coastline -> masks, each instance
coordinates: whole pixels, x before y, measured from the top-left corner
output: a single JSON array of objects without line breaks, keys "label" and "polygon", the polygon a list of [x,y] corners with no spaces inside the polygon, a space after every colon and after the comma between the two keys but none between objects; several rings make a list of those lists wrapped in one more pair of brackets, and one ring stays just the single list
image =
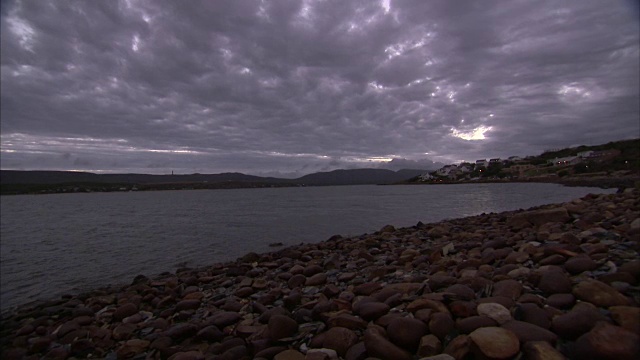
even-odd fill
[{"label": "coastline", "polygon": [[[100,357],[201,358],[286,358],[331,359],[334,353],[344,359],[425,357],[445,353],[457,359],[509,350],[503,358],[511,358],[521,352],[533,358],[542,352],[578,358],[584,354],[602,353],[605,359],[610,349],[594,340],[599,336],[613,335],[618,358],[637,356],[640,330],[639,284],[640,190],[631,188],[619,194],[592,195],[563,204],[546,205],[524,210],[487,214],[398,229],[388,225],[375,233],[346,238],[336,236],[324,242],[294,246],[263,254],[249,253],[236,261],[197,269],[183,269],[152,279],[138,275],[130,286],[98,290],[20,309],[2,318],[2,358],[34,358]],[[495,350],[483,338],[501,339],[508,345]],[[588,317],[588,325],[578,320]]]},{"label": "coastline", "polygon": [[422,182],[398,183],[398,185],[439,185],[462,184],[497,183],[551,183],[574,187],[592,187],[608,189],[613,188],[621,189],[639,187],[640,185],[640,176],[626,176],[622,177],[604,176],[596,176],[592,177],[546,177],[540,178],[518,179],[513,180],[507,179],[503,180],[499,179],[489,180],[459,181]]}]

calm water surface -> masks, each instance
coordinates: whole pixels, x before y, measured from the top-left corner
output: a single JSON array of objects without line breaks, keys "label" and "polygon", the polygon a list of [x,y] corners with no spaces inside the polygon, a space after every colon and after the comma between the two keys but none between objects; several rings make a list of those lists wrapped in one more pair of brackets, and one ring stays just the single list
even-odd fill
[{"label": "calm water surface", "polygon": [[250,251],[259,252],[273,251],[267,244],[275,242],[292,245],[304,242],[320,242],[338,233],[344,236],[373,232],[388,224],[400,227],[441,220],[567,201],[592,193],[610,193],[615,191],[592,188],[564,187],[553,184],[514,184],[495,184],[420,186],[358,186],[178,191],[3,196],[1,200],[0,259],[0,302],[2,310],[37,300],[49,299],[106,285],[129,283],[138,273],[151,276],[183,266],[203,266],[235,259]]}]

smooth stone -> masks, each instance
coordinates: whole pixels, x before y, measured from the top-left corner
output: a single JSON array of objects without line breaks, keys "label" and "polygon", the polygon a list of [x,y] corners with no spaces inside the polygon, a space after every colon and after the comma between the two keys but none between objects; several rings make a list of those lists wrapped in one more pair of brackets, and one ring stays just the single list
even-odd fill
[{"label": "smooth stone", "polygon": [[618,326],[612,325],[606,322],[598,322],[592,330],[582,336],[576,341],[575,348],[575,354],[577,358],[604,359],[631,360],[640,358],[640,336],[633,333]]},{"label": "smooth stone", "polygon": [[552,319],[552,323],[551,330],[561,337],[568,339],[574,339],[591,330],[599,320],[605,320],[604,316],[594,309],[588,309],[585,308],[581,309],[575,309],[561,315],[557,316]]},{"label": "smooth stone", "polygon": [[425,298],[420,298],[413,301],[407,305],[406,310],[412,313],[414,313],[422,309],[429,309],[433,310],[437,312],[449,313],[447,306],[442,303],[442,302]]},{"label": "smooth stone", "polygon": [[412,356],[409,352],[395,345],[383,336],[383,330],[374,327],[370,327],[364,331],[364,343],[368,355],[376,357],[382,360],[411,360]]},{"label": "smooth stone", "polygon": [[568,260],[564,264],[564,268],[571,274],[575,275],[581,273],[585,271],[590,271],[595,269],[599,266],[597,263],[587,256],[580,256],[574,257]]},{"label": "smooth stone", "polygon": [[573,294],[568,293],[566,294],[554,294],[547,297],[547,305],[551,306],[558,309],[564,309],[572,307],[575,303],[576,300]]},{"label": "smooth stone", "polygon": [[356,316],[351,315],[346,313],[342,313],[335,316],[331,317],[327,320],[328,325],[332,327],[336,326],[338,327],[342,327],[353,330],[361,329],[365,329],[367,326],[367,322]]},{"label": "smooth stone", "polygon": [[519,340],[523,343],[530,341],[545,341],[550,343],[555,344],[558,338],[558,336],[552,332],[546,329],[530,323],[516,320],[512,320],[505,323],[501,324],[501,327],[511,331],[517,336]]},{"label": "smooth stone", "polygon": [[439,354],[437,355],[425,357],[420,358],[419,360],[456,360],[456,358],[450,355],[446,354]]},{"label": "smooth stone", "polygon": [[451,316],[446,313],[439,312],[433,313],[429,322],[429,331],[440,339],[441,341],[455,329],[455,324]]},{"label": "smooth stone", "polygon": [[414,318],[404,317],[399,317],[391,321],[386,328],[389,339],[395,344],[401,347],[412,350],[417,349],[422,337],[429,332],[429,327],[423,322]]},{"label": "smooth stone", "polygon": [[481,316],[472,316],[467,318],[461,319],[457,319],[456,323],[456,327],[458,331],[464,334],[468,334],[479,328],[484,327],[493,327],[498,326],[498,323],[493,319],[487,316],[483,315]]},{"label": "smooth stone", "polygon": [[457,284],[455,284],[448,287],[443,291],[445,292],[454,294],[457,299],[464,300],[471,300],[475,299],[476,296],[474,290],[469,287],[465,285]]},{"label": "smooth stone", "polygon": [[131,303],[127,303],[118,307],[114,312],[112,316],[115,321],[121,321],[125,318],[129,316],[133,315],[138,312],[138,308],[135,304]]},{"label": "smooth stone", "polygon": [[310,277],[317,274],[322,272],[324,270],[323,267],[322,267],[318,265],[308,265],[308,266],[304,268],[303,273],[306,277]]},{"label": "smooth stone", "polygon": [[327,275],[324,273],[318,273],[306,279],[305,286],[317,286],[325,284],[327,280]]},{"label": "smooth stone", "polygon": [[510,298],[502,296],[494,296],[490,297],[477,299],[478,303],[497,303],[503,306],[508,309],[512,308],[515,304],[514,300]]},{"label": "smooth stone", "polygon": [[525,303],[521,304],[518,304],[516,308],[516,319],[519,320],[536,325],[545,329],[549,329],[551,325],[551,321],[548,312],[541,308],[537,305],[532,303]]},{"label": "smooth stone", "polygon": [[366,347],[364,341],[360,341],[351,347],[347,352],[344,358],[346,360],[364,360],[367,356]]},{"label": "smooth stone", "polygon": [[357,308],[357,314],[365,320],[368,321],[376,320],[378,318],[388,313],[390,309],[389,305],[379,302],[371,301],[363,304],[360,304]]},{"label": "smooth stone", "polygon": [[449,304],[449,308],[452,315],[457,318],[465,318],[476,314],[477,303],[470,301],[454,301]]},{"label": "smooth stone", "polygon": [[541,274],[539,282],[537,287],[546,294],[549,295],[560,293],[571,293],[572,289],[572,283],[570,278],[564,273],[560,271],[553,270],[549,271],[546,271]]},{"label": "smooth stone", "polygon": [[580,282],[573,288],[573,293],[578,299],[589,302],[597,306],[603,307],[628,305],[629,301],[625,296],[612,287],[600,281],[591,279]]},{"label": "smooth stone", "polygon": [[150,342],[146,340],[136,339],[132,339],[125,342],[116,352],[119,358],[129,358],[139,354],[143,352],[150,344]]},{"label": "smooth stone", "polygon": [[531,341],[523,344],[523,352],[527,360],[566,360],[566,357],[552,346],[551,344],[545,341]]},{"label": "smooth stone", "polygon": [[295,274],[287,281],[288,287],[292,289],[305,285],[307,279],[304,275],[300,274]]},{"label": "smooth stone", "polygon": [[221,340],[224,336],[224,333],[218,329],[219,328],[213,325],[212,325],[204,327],[197,332],[196,337],[197,339],[205,341],[214,342]]},{"label": "smooth stone", "polygon": [[305,360],[338,360],[339,358],[337,353],[335,350],[326,348],[321,348],[319,349],[309,349],[306,354]]},{"label": "smooth stone", "polygon": [[287,316],[283,315],[274,315],[269,318],[268,324],[268,329],[270,338],[274,340],[278,340],[284,338],[290,337],[297,333],[298,329],[298,325],[296,321]]},{"label": "smooth stone", "polygon": [[640,308],[636,307],[626,306],[614,306],[609,308],[610,313],[613,320],[620,326],[625,329],[640,335]]},{"label": "smooth stone", "polygon": [[478,315],[483,315],[495,320],[499,325],[513,319],[510,312],[507,308],[500,304],[496,303],[483,303],[478,305],[477,310]]},{"label": "smooth stone", "polygon": [[334,350],[342,357],[344,357],[348,350],[354,345],[358,342],[358,337],[354,331],[346,328],[340,327],[332,327],[324,334],[323,347]]},{"label": "smooth stone", "polygon": [[118,340],[124,340],[129,339],[134,332],[137,328],[138,327],[134,324],[120,324],[113,329],[112,334],[113,339]]},{"label": "smooth stone", "polygon": [[213,314],[207,319],[207,323],[214,325],[220,328],[234,324],[240,320],[241,318],[240,314],[236,312],[220,311]]},{"label": "smooth stone", "polygon": [[468,335],[458,335],[449,342],[443,351],[443,353],[449,355],[455,359],[460,360],[465,359],[471,350],[471,343],[470,339]]},{"label": "smooth stone", "polygon": [[523,288],[522,284],[518,281],[510,279],[505,279],[507,280],[502,280],[494,283],[493,287],[492,296],[502,296],[507,297],[514,300],[520,297],[522,293]]},{"label": "smooth stone", "polygon": [[246,286],[240,288],[234,292],[234,295],[240,298],[244,298],[249,296],[253,294],[255,291],[255,289],[250,286]]},{"label": "smooth stone", "polygon": [[563,264],[566,260],[567,259],[563,256],[559,254],[554,254],[549,256],[538,261],[538,264],[542,266],[547,265],[559,265]]},{"label": "smooth stone", "polygon": [[[353,293],[356,295],[361,295],[368,296],[377,291],[381,289],[382,289],[382,287],[379,283],[375,282],[368,282],[370,283],[366,283],[358,285],[353,289]],[[381,301],[385,301],[383,300],[378,300]]]},{"label": "smooth stone", "polygon": [[201,303],[200,300],[182,300],[176,304],[176,309],[177,311],[193,309],[197,309],[199,308]]},{"label": "smooth stone", "polygon": [[422,357],[427,356],[431,356],[439,354],[442,350],[442,344],[440,340],[433,334],[422,336],[419,343],[417,354]]},{"label": "smooth stone", "polygon": [[290,349],[288,349],[275,355],[273,359],[276,360],[305,360],[305,355],[296,350]]},{"label": "smooth stone", "polygon": [[510,331],[503,328],[495,327],[484,327],[473,331],[469,336],[473,345],[474,352],[478,353],[478,355],[487,357],[491,359],[507,359],[517,354],[520,349],[520,342],[517,336]]},{"label": "smooth stone", "polygon": [[179,323],[174,325],[165,331],[164,334],[169,337],[175,340],[178,339],[178,340],[193,336],[198,332],[198,328],[195,324],[187,323]]}]

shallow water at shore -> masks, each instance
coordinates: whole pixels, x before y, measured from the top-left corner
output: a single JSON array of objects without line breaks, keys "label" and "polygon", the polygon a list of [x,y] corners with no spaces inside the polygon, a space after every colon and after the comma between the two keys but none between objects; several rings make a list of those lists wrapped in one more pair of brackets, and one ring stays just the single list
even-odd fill
[{"label": "shallow water at shore", "polygon": [[610,193],[616,191],[592,188],[572,188],[551,184],[479,184],[475,185],[414,186],[367,186],[181,191],[14,196],[2,198],[1,249],[1,297],[2,311],[20,304],[112,284],[129,283],[136,274],[153,275],[183,266],[201,266],[232,260],[250,251],[261,252],[272,250],[270,243],[280,242],[286,245],[322,241],[335,234],[350,235],[376,231],[384,225],[411,226],[420,221],[427,223],[441,220],[567,201],[592,193]]}]

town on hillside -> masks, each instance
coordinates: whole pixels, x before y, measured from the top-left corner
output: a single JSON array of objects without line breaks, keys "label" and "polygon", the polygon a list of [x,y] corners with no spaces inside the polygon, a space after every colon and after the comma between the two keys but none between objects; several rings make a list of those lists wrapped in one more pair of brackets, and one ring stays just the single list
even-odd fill
[{"label": "town on hillside", "polygon": [[549,150],[538,156],[528,156],[523,158],[516,156],[512,156],[506,159],[496,158],[488,159],[479,159],[474,162],[463,162],[459,164],[449,164],[435,171],[423,174],[410,180],[413,183],[453,183],[491,181],[552,181],[556,179],[567,179],[605,177],[618,177],[637,176],[640,172],[640,139],[620,141],[597,146],[584,146],[559,150]]}]

